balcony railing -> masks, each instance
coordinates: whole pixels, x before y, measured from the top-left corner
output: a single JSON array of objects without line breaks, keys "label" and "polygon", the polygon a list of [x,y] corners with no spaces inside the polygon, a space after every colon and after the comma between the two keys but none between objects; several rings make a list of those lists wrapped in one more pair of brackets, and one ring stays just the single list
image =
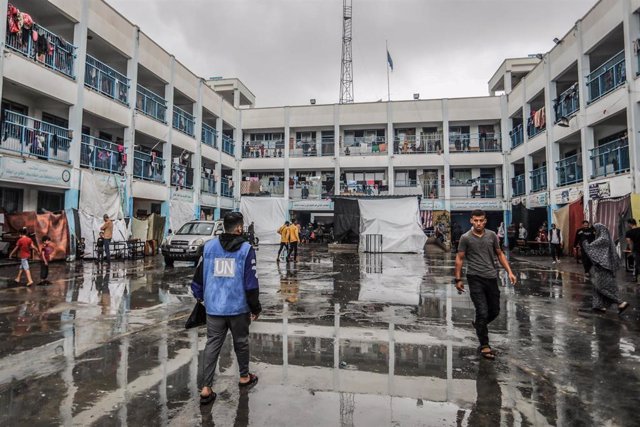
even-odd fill
[{"label": "balcony railing", "polygon": [[590,157],[592,164],[592,178],[613,175],[623,173],[629,171],[630,167],[629,146],[627,137],[625,137],[610,142],[590,150]]},{"label": "balcony railing", "polygon": [[216,184],[216,180],[209,175],[205,173],[201,173],[201,192],[213,195],[217,195]]},{"label": "balcony railing", "polygon": [[443,194],[443,182],[439,180],[434,179],[427,180],[421,181],[422,191],[424,198],[435,199],[440,198]]},{"label": "balcony railing", "polygon": [[183,165],[172,163],[171,178],[171,185],[181,188],[193,189],[193,179],[194,177],[193,168]]},{"label": "balcony railing", "polygon": [[134,153],[134,170],[133,174],[135,178],[161,183],[164,183],[164,168],[165,164],[163,158],[157,157],[147,153],[135,150]]},{"label": "balcony railing", "polygon": [[71,142],[71,130],[27,116],[5,109],[0,144],[0,151],[5,150],[20,154],[23,158],[32,157],[44,160],[55,160],[70,163],[69,149]]},{"label": "balcony railing", "polygon": [[[75,79],[74,68],[74,64],[76,47],[50,31],[37,24],[33,24],[32,29],[39,34],[39,38],[41,37],[47,41],[46,45],[33,41],[32,33],[13,33],[7,32],[6,37],[6,46],[15,51],[62,74]],[[28,36],[23,37],[24,34]]]},{"label": "balcony railing", "polygon": [[557,181],[559,186],[563,186],[577,183],[582,181],[583,179],[582,165],[580,163],[580,159],[578,154],[567,157],[556,162]]},{"label": "balcony railing", "polygon": [[321,141],[321,151],[318,155],[325,157],[334,156],[335,154],[335,141],[333,137],[323,137]]},{"label": "balcony railing", "polygon": [[346,156],[362,156],[386,154],[387,150],[386,137],[354,137],[352,138],[346,138],[342,148],[342,154]]},{"label": "balcony railing", "polygon": [[493,178],[475,178],[463,182],[456,179],[452,179],[451,182],[450,192],[451,198],[502,198],[502,180]]},{"label": "balcony railing", "polygon": [[228,178],[222,176],[221,181],[221,195],[225,197],[228,197],[233,198],[233,189],[230,185]]},{"label": "balcony railing", "polygon": [[137,90],[136,109],[146,115],[166,124],[166,117],[167,103],[165,99],[146,88],[138,84]]},{"label": "balcony railing", "polygon": [[[284,140],[263,140],[259,141],[248,141],[244,143],[242,157],[245,158],[265,158],[284,157]],[[233,155],[233,150],[227,154]]]},{"label": "balcony railing", "polygon": [[512,192],[513,196],[520,196],[526,194],[525,175],[523,174],[515,176],[512,180]]},{"label": "balcony railing", "polygon": [[593,102],[619,87],[625,83],[626,79],[625,63],[624,50],[615,55],[587,77],[587,85],[589,92],[589,96],[588,103]]},{"label": "balcony railing", "polygon": [[214,128],[202,122],[202,133],[201,137],[203,143],[214,148],[218,149],[217,140],[217,130]]},{"label": "balcony railing", "polygon": [[317,140],[314,138],[300,139],[295,141],[295,146],[291,149],[289,153],[290,157],[318,157],[318,153]]},{"label": "balcony railing", "polygon": [[522,124],[520,124],[513,128],[509,133],[511,141],[511,148],[514,149],[524,143],[524,133]]},{"label": "balcony railing", "polygon": [[546,166],[545,166],[535,169],[530,172],[531,186],[531,191],[534,192],[542,191],[547,189],[547,170]]},{"label": "balcony railing", "polygon": [[194,127],[194,116],[182,109],[174,105],[173,112],[173,128],[192,137],[195,136]]},{"label": "balcony railing", "polygon": [[80,159],[80,165],[83,167],[110,173],[123,173],[126,165],[126,153],[124,145],[113,144],[113,142],[101,139],[88,135],[83,134],[82,137]]},{"label": "balcony railing", "polygon": [[527,120],[527,134],[529,139],[531,139],[538,135],[546,130],[546,125],[537,127],[535,126],[534,119],[533,117],[529,117]]},{"label": "balcony railing", "polygon": [[223,134],[222,139],[222,151],[227,154],[233,156],[235,156],[235,142],[232,138],[228,136]]},{"label": "balcony railing", "polygon": [[388,194],[388,190],[384,190],[381,188],[387,188],[376,184],[371,184],[366,181],[352,181],[346,182],[342,181],[344,182],[340,182],[340,194],[347,195],[358,195],[373,196],[384,195]]},{"label": "balcony railing", "polygon": [[574,114],[579,108],[579,92],[577,83],[576,83],[559,95],[554,101],[555,123],[559,122],[563,118],[567,118]]},{"label": "balcony railing", "polygon": [[395,181],[395,186],[398,187],[406,188],[417,187],[418,180],[414,179],[398,179],[396,180]]},{"label": "balcony railing", "polygon": [[403,137],[394,137],[394,150],[395,154],[415,154],[438,153],[442,153],[442,134],[438,133],[430,133],[428,134],[423,134],[419,136],[411,135],[407,135]]},{"label": "balcony railing", "polygon": [[501,148],[500,137],[499,133],[452,133],[449,137],[449,146],[450,152],[500,152]]},{"label": "balcony railing", "polygon": [[124,75],[91,56],[87,55],[85,69],[85,85],[95,90],[108,97],[128,106],[128,101],[129,79]]}]

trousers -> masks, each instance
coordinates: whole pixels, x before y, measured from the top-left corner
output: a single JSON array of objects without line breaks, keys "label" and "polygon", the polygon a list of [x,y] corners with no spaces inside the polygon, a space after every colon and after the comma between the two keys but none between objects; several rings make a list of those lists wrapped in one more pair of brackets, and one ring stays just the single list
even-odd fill
[{"label": "trousers", "polygon": [[289,248],[288,249],[288,244],[284,242],[281,242],[280,245],[278,252],[278,258],[280,257],[283,250],[285,251],[285,256],[288,256]]},{"label": "trousers", "polygon": [[249,374],[249,359],[250,355],[249,344],[249,335],[250,313],[247,313],[234,316],[215,316],[207,315],[207,340],[204,351],[204,386],[211,387],[213,383],[214,375],[221,349],[225,341],[227,333],[230,329],[232,337],[234,349],[238,363],[240,375],[245,376]]},{"label": "trousers", "polygon": [[106,258],[107,261],[110,261],[110,247],[111,239],[106,239],[105,237],[104,241],[103,246],[104,244],[104,254]]},{"label": "trousers", "polygon": [[481,346],[489,345],[488,326],[500,313],[500,291],[498,285],[498,278],[488,278],[472,275],[467,275],[467,279],[469,287],[470,295],[476,311],[475,322],[476,333]]},{"label": "trousers", "polygon": [[298,251],[298,242],[290,242],[289,247],[289,252],[287,258],[288,259],[292,258],[290,257],[292,256],[295,262],[296,259],[297,261]]}]

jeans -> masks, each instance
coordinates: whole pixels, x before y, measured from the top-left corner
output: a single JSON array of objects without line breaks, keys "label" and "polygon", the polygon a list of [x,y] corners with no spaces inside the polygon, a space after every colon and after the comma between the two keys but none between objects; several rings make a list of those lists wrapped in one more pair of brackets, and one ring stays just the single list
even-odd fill
[{"label": "jeans", "polygon": [[48,264],[41,263],[40,275],[40,279],[44,281],[45,280],[47,280],[49,271],[49,267]]},{"label": "jeans", "polygon": [[245,376],[249,374],[249,360],[250,356],[249,343],[250,312],[234,316],[215,316],[207,315],[207,340],[204,352],[204,371],[203,386],[210,387],[212,386],[216,367],[221,348],[224,343],[228,331],[230,330],[232,335],[234,348],[239,367],[240,376]]},{"label": "jeans", "polygon": [[104,249],[104,253],[108,262],[110,262],[110,245],[111,239],[107,239],[105,238],[103,243]]},{"label": "jeans", "polygon": [[475,324],[476,333],[481,346],[489,345],[488,330],[488,324],[492,322],[499,314],[500,310],[500,291],[498,285],[498,278],[488,278],[472,275],[467,275],[467,279],[469,287],[470,295],[476,311]]},{"label": "jeans", "polygon": [[560,247],[561,248],[560,244],[552,243],[550,243],[550,253],[553,260],[556,261],[559,259],[561,251]]},{"label": "jeans", "polygon": [[288,259],[290,259],[292,255],[295,262],[296,259],[297,261],[298,249],[298,242],[291,242],[289,245],[289,252],[287,258]]},{"label": "jeans", "polygon": [[284,242],[280,242],[280,247],[278,251],[278,258],[280,258],[280,256],[283,250],[285,251],[285,256],[288,257],[289,249],[288,244]]}]

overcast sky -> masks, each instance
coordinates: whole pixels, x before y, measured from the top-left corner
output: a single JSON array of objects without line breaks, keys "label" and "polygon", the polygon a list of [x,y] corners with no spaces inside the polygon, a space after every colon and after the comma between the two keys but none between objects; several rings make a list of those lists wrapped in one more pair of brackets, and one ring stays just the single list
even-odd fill
[{"label": "overcast sky", "polygon": [[[392,100],[411,99],[413,93],[419,92],[422,98],[481,96],[488,94],[487,82],[504,58],[549,51],[554,37],[562,38],[596,1],[586,0],[353,0],[353,61],[355,102],[374,101],[387,98],[385,39],[395,66],[390,78]],[[306,105],[312,97],[320,104],[338,102],[342,35],[342,0],[106,0],[196,74],[205,78],[216,76],[240,78],[256,96],[256,106]]]}]

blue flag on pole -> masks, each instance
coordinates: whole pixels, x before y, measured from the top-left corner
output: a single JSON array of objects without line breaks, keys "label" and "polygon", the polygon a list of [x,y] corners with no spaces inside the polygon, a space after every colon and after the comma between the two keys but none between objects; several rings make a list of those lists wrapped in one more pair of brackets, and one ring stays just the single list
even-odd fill
[{"label": "blue flag on pole", "polygon": [[387,58],[388,64],[391,70],[392,72],[393,70],[393,62],[389,52],[387,48]]}]

